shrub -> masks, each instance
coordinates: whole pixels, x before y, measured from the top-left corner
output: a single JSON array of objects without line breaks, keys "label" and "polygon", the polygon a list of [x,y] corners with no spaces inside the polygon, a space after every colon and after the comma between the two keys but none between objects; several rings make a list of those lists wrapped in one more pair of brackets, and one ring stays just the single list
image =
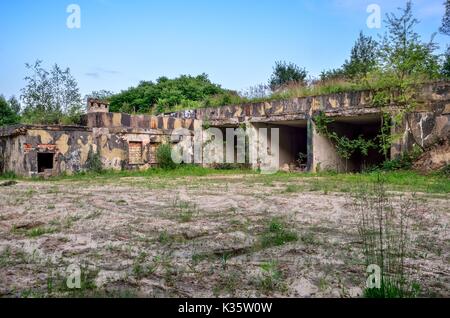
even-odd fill
[{"label": "shrub", "polygon": [[387,171],[403,170],[407,170],[411,169],[413,164],[418,158],[422,153],[421,149],[417,147],[415,147],[409,152],[403,153],[400,157],[392,160],[388,160],[382,163],[381,168],[382,170]]},{"label": "shrub", "polygon": [[86,169],[91,172],[100,173],[104,172],[103,171],[103,167],[99,153],[97,152],[94,153],[92,146],[89,151],[88,156],[86,163]]},{"label": "shrub", "polygon": [[165,169],[172,169],[176,168],[176,163],[173,161],[171,151],[172,153],[172,149],[170,145],[171,144],[165,143],[160,145],[157,149],[156,155],[158,164],[160,168]]}]

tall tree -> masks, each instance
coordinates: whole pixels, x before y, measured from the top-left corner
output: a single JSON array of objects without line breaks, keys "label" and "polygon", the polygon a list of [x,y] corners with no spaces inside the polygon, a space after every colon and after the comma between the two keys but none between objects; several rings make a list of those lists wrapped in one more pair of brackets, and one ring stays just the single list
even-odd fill
[{"label": "tall tree", "polygon": [[19,122],[20,118],[18,114],[12,110],[9,104],[4,97],[4,96],[0,95],[0,126],[9,125],[15,124]]},{"label": "tall tree", "polygon": [[287,84],[305,84],[305,80],[307,76],[307,72],[304,68],[300,68],[300,67],[293,63],[288,63],[280,61],[276,61],[273,69],[273,73],[269,81],[269,84],[272,90],[275,90],[280,87]]},{"label": "tall tree", "polygon": [[392,13],[386,15],[386,21],[388,32],[384,37],[379,52],[380,59],[385,71],[394,73],[395,77],[400,81],[404,80],[408,77],[415,77],[420,75],[424,75],[429,78],[434,78],[438,76],[439,72],[439,59],[434,53],[438,46],[433,42],[433,36],[429,43],[422,42],[419,35],[415,30],[415,28],[419,22],[413,15],[412,10],[412,2],[408,1],[405,8],[401,9],[401,14],[398,16]]},{"label": "tall tree", "polygon": [[218,85],[211,82],[207,74],[202,74],[197,76],[183,75],[173,79],[165,77],[161,77],[156,80],[156,83],[151,81],[141,81],[137,87],[132,87],[110,97],[110,111],[135,112],[143,113],[150,112],[160,113],[171,111],[177,107],[190,108],[197,108],[201,106],[205,106],[209,99],[218,96],[222,96],[226,97],[233,94],[231,91],[222,88]]},{"label": "tall tree", "polygon": [[350,60],[346,60],[342,68],[343,72],[346,77],[353,78],[360,78],[366,76],[367,73],[374,69],[377,63],[377,42],[369,36],[365,36],[361,30],[358,38],[351,51]]},{"label": "tall tree", "polygon": [[450,0],[446,0],[444,4],[445,6],[445,13],[442,20],[442,24],[439,30],[440,30],[441,33],[448,35],[450,35]]},{"label": "tall tree", "polygon": [[[439,77],[440,73],[439,57],[433,53],[438,46],[433,42],[433,36],[429,43],[422,42],[415,28],[419,22],[413,15],[411,1],[407,1],[405,9],[400,9],[402,13],[398,16],[393,13],[387,14],[386,21],[388,32],[384,37],[379,52],[382,70],[381,79],[386,82],[389,86],[398,88],[395,96],[392,96],[399,110],[394,118],[393,124],[399,125],[405,121],[408,127],[412,127],[411,120],[411,115],[417,106],[417,102],[415,98],[415,85],[427,80]],[[416,146],[424,150],[424,149],[418,137],[411,133],[409,135]],[[389,105],[389,98],[384,103]]]},{"label": "tall tree", "polygon": [[69,68],[63,69],[56,64],[49,70],[42,68],[42,61],[38,60],[33,64],[26,64],[26,67],[30,74],[25,77],[27,84],[22,90],[21,98],[24,103],[24,107],[23,116],[25,121],[33,123],[48,124],[71,123],[76,123],[82,110],[82,98],[76,81],[70,72]]}]

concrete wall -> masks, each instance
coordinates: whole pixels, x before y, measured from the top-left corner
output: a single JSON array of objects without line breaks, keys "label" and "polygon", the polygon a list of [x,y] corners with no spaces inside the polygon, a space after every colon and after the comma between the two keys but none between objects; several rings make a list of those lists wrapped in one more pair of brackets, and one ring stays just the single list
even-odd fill
[{"label": "concrete wall", "polygon": [[327,137],[323,136],[317,132],[316,126],[313,121],[311,121],[312,129],[312,161],[310,167],[311,172],[315,172],[331,170],[336,171],[344,171],[346,167],[345,160],[340,157],[337,152],[334,144]]},{"label": "concrete wall", "polygon": [[[31,176],[38,174],[38,153],[50,153],[54,155],[53,170],[45,172],[54,175],[78,172],[86,169],[89,152],[92,148],[93,153],[99,153],[104,169],[145,169],[156,164],[156,149],[163,142],[176,143],[183,139],[183,142],[190,142],[191,135],[180,137],[180,133],[172,136],[166,131],[155,129],[146,130],[140,129],[106,128],[97,128],[58,126],[29,126],[23,125],[9,132],[8,136],[0,136],[1,166],[2,172],[13,171],[18,175]],[[140,143],[142,160],[138,163],[129,161],[130,143]]]},{"label": "concrete wall", "polygon": [[[22,175],[31,175],[37,173],[36,154],[40,152],[51,152],[55,154],[54,173],[79,171],[85,169],[88,153],[91,148],[99,153],[105,168],[115,169],[132,168],[147,168],[155,164],[155,154],[157,145],[169,139],[174,129],[185,129],[184,137],[177,136],[170,142],[174,143],[181,142],[192,146],[192,133],[206,123],[218,127],[237,127],[243,125],[254,138],[250,140],[250,157],[257,153],[259,136],[257,129],[261,127],[278,127],[280,131],[280,155],[277,168],[296,161],[298,148],[305,148],[303,141],[307,140],[309,170],[325,169],[344,170],[347,165],[348,170],[358,169],[357,165],[352,166],[353,162],[345,163],[337,154],[333,144],[315,131],[312,118],[321,110],[327,116],[338,118],[356,118],[355,125],[358,125],[359,116],[379,115],[380,110],[372,106],[373,91],[360,91],[258,103],[210,108],[174,113],[167,116],[133,115],[117,113],[93,112],[86,114],[83,119],[84,126],[33,126],[21,125],[0,129],[0,168],[4,171],[13,171]],[[412,140],[416,139],[425,147],[429,147],[438,140],[448,140],[450,133],[450,81],[424,85],[417,90],[419,104],[416,112],[393,132],[398,138],[394,143],[391,150],[392,159],[411,148]],[[129,143],[142,143],[142,164],[129,164]],[[289,122],[301,122],[308,122],[308,128],[301,132],[285,125]],[[351,125],[339,125],[335,127],[342,134],[346,134],[353,129]],[[394,114],[397,110],[393,104],[390,110]],[[302,136],[303,131],[307,131],[307,137]],[[203,141],[204,137],[201,133],[198,137]],[[200,150],[199,160],[203,157]],[[267,144],[270,148],[270,137]]]},{"label": "concrete wall", "polygon": [[18,128],[18,131],[8,138],[2,138],[2,148],[3,172],[12,171],[19,175],[26,176],[32,176],[38,174],[38,153],[50,153],[54,154],[53,169],[53,174],[59,174],[63,172],[67,172],[80,171],[85,165],[90,147],[93,143],[93,139],[90,130],[82,127],[67,127],[63,129],[46,126],[38,127],[25,127]]}]

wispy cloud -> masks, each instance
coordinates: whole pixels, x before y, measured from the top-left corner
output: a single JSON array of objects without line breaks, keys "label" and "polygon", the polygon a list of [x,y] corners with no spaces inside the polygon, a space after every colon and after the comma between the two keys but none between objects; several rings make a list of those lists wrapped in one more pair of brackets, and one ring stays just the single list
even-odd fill
[{"label": "wispy cloud", "polygon": [[95,78],[99,78],[100,76],[101,75],[97,72],[89,72],[85,73],[85,76]]},{"label": "wispy cloud", "polygon": [[92,70],[93,71],[87,72],[86,71],[85,76],[97,79],[104,76],[105,75],[115,75],[120,74],[120,72],[115,70],[107,69],[99,67],[97,67]]}]

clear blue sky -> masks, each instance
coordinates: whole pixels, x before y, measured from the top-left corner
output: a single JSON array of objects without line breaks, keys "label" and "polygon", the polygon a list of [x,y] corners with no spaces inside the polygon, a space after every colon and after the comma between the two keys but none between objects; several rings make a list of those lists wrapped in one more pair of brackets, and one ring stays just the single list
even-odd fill
[{"label": "clear blue sky", "polygon": [[[372,3],[379,4],[383,15],[405,4],[403,0],[70,0],[1,0],[0,5],[0,93],[7,97],[20,94],[26,72],[24,63],[42,59],[47,67],[53,63],[70,68],[77,80],[83,95],[95,90],[106,89],[116,92],[137,84],[141,80],[153,80],[162,75],[173,77],[183,74],[195,75],[204,72],[214,81],[226,88],[240,90],[259,83],[267,82],[275,60],[288,60],[305,67],[313,77],[322,70],[340,66],[349,55],[350,50],[360,30],[371,35],[383,33],[383,29],[370,29],[365,25],[368,15],[365,8]],[[427,41],[433,32],[437,31],[444,11],[443,0],[414,0],[414,12],[421,21],[418,31]],[[81,7],[81,29],[70,29],[66,28],[67,6],[73,2]],[[449,39],[439,33],[435,39],[444,49]]]}]

